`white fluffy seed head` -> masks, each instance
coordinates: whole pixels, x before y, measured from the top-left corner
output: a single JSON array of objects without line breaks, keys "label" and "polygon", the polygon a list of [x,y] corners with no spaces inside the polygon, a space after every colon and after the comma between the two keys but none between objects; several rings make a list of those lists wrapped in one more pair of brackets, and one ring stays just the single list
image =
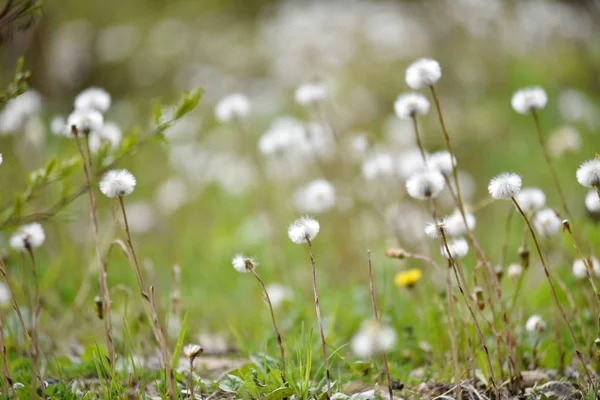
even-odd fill
[{"label": "white fluffy seed head", "polygon": [[451,156],[448,151],[439,151],[434,153],[427,156],[427,165],[431,168],[438,171],[447,176],[452,174],[453,169],[456,165],[456,158]]},{"label": "white fluffy seed head", "polygon": [[557,233],[561,230],[562,226],[562,221],[553,209],[547,208],[539,211],[535,214],[532,221],[535,228],[538,233],[543,236],[549,236],[553,235]]},{"label": "white fluffy seed head", "polygon": [[[457,208],[446,220],[446,231],[449,235],[454,236],[464,236],[467,232],[467,226],[469,231],[473,231],[476,226],[476,219],[474,215],[469,212],[465,210],[465,217],[464,219],[461,213]],[[465,218],[467,224],[465,225]]]},{"label": "white fluffy seed head", "polygon": [[115,124],[111,122],[104,124],[100,130],[94,131],[89,135],[89,144],[91,153],[96,153],[105,145],[107,145],[113,150],[117,149],[121,142],[122,134],[122,130]]},{"label": "white fluffy seed head", "polygon": [[296,190],[293,195],[293,202],[296,209],[301,212],[314,213],[321,213],[329,210],[335,206],[336,202],[336,194],[334,186],[331,183],[324,179],[318,179]]},{"label": "white fluffy seed head", "polygon": [[231,262],[233,267],[237,272],[242,273],[246,273],[250,271],[249,270],[259,265],[254,259],[245,256],[242,254],[238,254],[233,257]]},{"label": "white fluffy seed head", "polygon": [[442,174],[436,170],[427,169],[412,175],[406,182],[406,188],[409,195],[415,199],[426,200],[437,197],[441,193],[445,186],[445,180]]},{"label": "white fluffy seed head", "polygon": [[413,89],[419,89],[423,87],[435,84],[441,78],[441,68],[439,63],[431,59],[423,58],[416,61],[407,68],[405,75],[406,84]]},{"label": "white fluffy seed head", "polygon": [[383,353],[390,350],[396,344],[396,333],[391,327],[379,321],[369,320],[370,321],[365,321],[359,330],[353,337],[351,341],[351,348],[354,354],[361,358],[369,358],[375,355]]},{"label": "white fluffy seed head", "polygon": [[542,318],[538,315],[532,315],[527,321],[525,327],[526,331],[529,333],[534,334],[538,334],[542,332],[546,329],[546,324]]},{"label": "white fluffy seed head", "polygon": [[518,263],[513,263],[508,266],[507,271],[507,276],[511,279],[516,280],[521,276],[522,272],[522,266]]},{"label": "white fluffy seed head", "polygon": [[595,159],[588,160],[581,164],[576,173],[576,177],[578,181],[581,185],[585,187],[589,187],[600,188],[600,158],[593,158]]},{"label": "white fluffy seed head", "polygon": [[[450,252],[451,258],[455,260],[462,258],[467,255],[469,247],[467,241],[463,238],[458,238],[451,240],[447,241],[447,245]],[[441,253],[444,258],[450,258],[446,249],[446,246],[442,244],[441,249]]]},{"label": "white fluffy seed head", "polygon": [[104,121],[102,114],[100,112],[93,110],[74,110],[69,116],[67,120],[67,129],[70,135],[72,132],[74,126],[78,134],[87,134],[98,131],[102,128]]},{"label": "white fluffy seed head", "polygon": [[293,290],[289,287],[278,283],[272,283],[267,286],[266,290],[271,302],[272,306],[275,308],[279,306],[285,302],[294,298],[294,294]]},{"label": "white fluffy seed head", "polygon": [[440,220],[436,223],[429,222],[425,224],[425,231],[426,235],[432,239],[439,239],[442,235],[442,231],[445,235],[447,231],[446,225],[447,221],[446,217],[445,219]]},{"label": "white fluffy seed head", "polygon": [[430,104],[426,97],[420,94],[416,93],[407,93],[399,95],[394,104],[394,109],[397,116],[401,119],[409,119],[417,115],[425,115],[429,110]]},{"label": "white fluffy seed head", "polygon": [[10,237],[10,246],[14,249],[21,252],[31,249],[40,247],[45,242],[45,233],[42,227],[39,223],[32,223],[21,227]]},{"label": "white fluffy seed head", "polygon": [[106,112],[109,108],[111,104],[111,97],[109,93],[101,88],[94,87],[83,90],[75,99],[74,105],[76,110],[88,111],[91,110],[96,111],[102,113]]},{"label": "white fluffy seed head", "polygon": [[590,276],[594,275],[599,278],[600,274],[600,263],[597,258],[591,257],[585,260],[581,259],[576,259],[573,263],[572,272],[575,277],[579,279],[583,279],[587,277],[587,271],[586,262],[590,269]]},{"label": "white fluffy seed head", "polygon": [[530,87],[528,88],[520,89],[513,94],[511,101],[512,106],[515,111],[521,114],[526,114],[544,108],[547,102],[547,96],[544,90],[540,87]]},{"label": "white fluffy seed head", "polygon": [[119,170],[112,170],[107,172],[103,177],[99,184],[100,190],[104,195],[110,198],[119,197],[123,197],[131,194],[136,186],[136,179],[130,172],[124,169]]},{"label": "white fluffy seed head", "polygon": [[183,352],[184,356],[188,359],[193,359],[203,352],[203,348],[199,345],[195,344],[189,344],[185,346],[184,345]]},{"label": "white fluffy seed head", "polygon": [[246,96],[240,93],[236,93],[225,96],[215,105],[215,112],[216,118],[222,122],[230,122],[243,119],[250,113],[250,101]]},{"label": "white fluffy seed head", "polygon": [[546,199],[545,195],[541,189],[535,188],[524,188],[515,195],[515,198],[522,210],[527,213],[531,213],[540,209],[544,207]]},{"label": "white fluffy seed head", "polygon": [[521,177],[514,173],[503,173],[491,179],[488,188],[490,195],[495,199],[509,199],[514,196],[520,191],[522,183]]},{"label": "white fluffy seed head", "polygon": [[591,213],[596,214],[600,213],[600,198],[598,194],[597,190],[592,190],[587,193],[587,194],[585,198],[585,203],[587,210]]},{"label": "white fluffy seed head", "polygon": [[294,96],[296,102],[301,105],[306,106],[318,103],[324,100],[327,95],[327,91],[325,86],[321,83],[313,83],[305,83],[297,87],[295,91]]},{"label": "white fluffy seed head", "polygon": [[316,237],[320,230],[320,226],[318,221],[307,216],[300,218],[296,220],[289,226],[288,231],[288,236],[290,240],[294,243],[299,244],[306,243],[307,239],[311,241]]}]

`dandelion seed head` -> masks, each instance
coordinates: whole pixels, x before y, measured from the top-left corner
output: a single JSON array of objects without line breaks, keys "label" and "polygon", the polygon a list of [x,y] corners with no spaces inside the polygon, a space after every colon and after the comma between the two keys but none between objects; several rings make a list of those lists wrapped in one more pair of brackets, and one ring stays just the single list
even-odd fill
[{"label": "dandelion seed head", "polygon": [[9,134],[22,128],[29,118],[39,113],[42,106],[42,99],[40,94],[36,91],[31,89],[8,101],[0,113],[0,133]]},{"label": "dandelion seed head", "polygon": [[[476,219],[474,215],[466,210],[464,211],[465,215],[464,220],[460,210],[456,209],[446,220],[446,230],[449,235],[454,236],[464,236],[467,232],[467,226],[469,231],[473,231],[476,226]],[[467,225],[465,225],[465,220],[466,218]]]},{"label": "dandelion seed head", "polygon": [[600,158],[593,158],[595,159],[588,160],[581,164],[576,173],[576,177],[578,181],[583,187],[589,187],[600,188]]},{"label": "dandelion seed head", "polygon": [[102,128],[96,131],[91,132],[89,136],[89,141],[90,151],[93,153],[97,153],[105,144],[110,146],[110,149],[114,150],[117,149],[120,144],[122,136],[122,131],[115,123],[109,122],[102,126]]},{"label": "dandelion seed head", "polygon": [[331,183],[324,179],[318,179],[296,190],[293,195],[293,203],[296,209],[301,212],[312,213],[321,213],[332,209],[336,203],[336,192],[334,187]]},{"label": "dandelion seed head", "polygon": [[362,173],[365,179],[370,180],[374,180],[383,177],[388,177],[395,176],[395,168],[394,159],[391,154],[381,152],[377,152],[369,156],[363,161],[362,168]]},{"label": "dandelion seed head", "polygon": [[327,95],[327,91],[325,85],[321,83],[313,83],[305,83],[297,87],[294,94],[295,101],[299,104],[305,106],[312,105],[320,102],[324,100]]},{"label": "dandelion seed head", "polygon": [[316,237],[319,232],[320,228],[319,222],[316,220],[307,216],[306,217],[302,217],[296,220],[289,226],[288,231],[288,236],[290,240],[294,243],[298,244],[307,243],[307,237],[311,241]]},{"label": "dandelion seed head", "polygon": [[543,236],[551,236],[561,231],[562,225],[562,221],[553,209],[546,208],[539,211],[535,214],[532,221],[535,228],[538,233]]},{"label": "dandelion seed head", "polygon": [[513,263],[508,266],[507,271],[507,276],[511,279],[515,280],[519,278],[521,276],[522,272],[522,267],[521,265],[517,263]]},{"label": "dandelion seed head", "polygon": [[443,231],[445,235],[447,231],[447,218],[442,219],[436,222],[429,222],[425,224],[425,232],[428,237],[432,239],[437,239],[441,237],[441,234]]},{"label": "dandelion seed head", "polygon": [[45,233],[42,227],[39,223],[34,223],[22,226],[10,237],[10,246],[14,249],[20,252],[23,252],[31,249],[40,247],[45,242]]},{"label": "dandelion seed head", "polygon": [[257,261],[242,254],[236,254],[232,259],[232,265],[235,270],[240,273],[245,273],[249,272],[251,268],[258,266]]},{"label": "dandelion seed head", "polygon": [[78,133],[82,133],[87,134],[98,131],[102,128],[104,121],[102,114],[100,112],[93,110],[74,110],[69,116],[67,120],[67,128],[70,135],[73,125]]},{"label": "dandelion seed head", "polygon": [[546,329],[546,324],[542,318],[538,315],[532,315],[527,321],[525,325],[525,328],[528,333],[534,334],[538,334],[542,332]]},{"label": "dandelion seed head", "polygon": [[444,175],[448,176],[452,174],[453,170],[456,165],[456,158],[451,156],[448,151],[439,151],[434,153],[427,156],[427,165],[431,168],[438,171]]},{"label": "dandelion seed head", "polygon": [[368,321],[365,321],[357,333],[353,337],[351,341],[351,348],[354,354],[361,358],[369,358],[375,355],[383,353],[391,349],[396,344],[396,333],[391,327],[379,321],[372,320]]},{"label": "dandelion seed head", "polygon": [[439,171],[428,169],[414,174],[407,180],[406,185],[407,192],[411,197],[416,199],[425,200],[437,197],[441,193],[445,186],[445,180],[443,176]]},{"label": "dandelion seed head", "polygon": [[600,277],[600,263],[596,257],[591,257],[588,259],[584,260],[580,258],[574,261],[572,267],[572,272],[575,277],[579,279],[583,279],[587,277],[587,271],[586,262],[590,266],[591,270],[590,271],[590,275],[595,275],[596,277]]},{"label": "dandelion seed head", "polygon": [[503,173],[491,179],[488,188],[490,195],[495,199],[509,199],[516,195],[520,191],[522,183],[521,177],[514,173]]},{"label": "dandelion seed head", "polygon": [[394,109],[396,114],[398,118],[403,119],[409,119],[417,115],[425,115],[429,110],[430,104],[426,97],[420,94],[416,93],[408,93],[404,94],[401,94],[396,100],[394,104]]},{"label": "dandelion seed head", "polygon": [[518,192],[515,196],[517,202],[523,211],[527,213],[531,213],[540,209],[544,207],[546,200],[545,194],[541,189],[535,188],[524,188]]},{"label": "dandelion seed head", "polygon": [[233,93],[235,94],[230,94],[221,99],[215,106],[215,115],[218,120],[222,122],[231,122],[235,120],[240,120],[245,118],[250,112],[251,107],[249,99],[244,95],[240,93]]},{"label": "dandelion seed head", "polygon": [[83,90],[75,99],[74,106],[76,110],[87,111],[96,111],[102,113],[106,112],[109,108],[111,104],[111,97],[109,93],[105,90],[101,88],[94,87]]},{"label": "dandelion seed head", "polygon": [[407,68],[405,76],[406,83],[413,89],[419,89],[423,87],[435,84],[441,78],[441,67],[439,63],[432,59],[423,58],[414,62]]},{"label": "dandelion seed head", "polygon": [[528,88],[520,89],[513,94],[511,101],[512,106],[515,111],[521,114],[526,114],[544,108],[547,102],[547,96],[545,91],[540,87],[530,87]]},{"label": "dandelion seed head", "polygon": [[[469,248],[467,241],[463,238],[458,238],[447,241],[447,246],[450,252],[450,257],[455,260],[462,258],[467,255]],[[445,245],[441,245],[441,253],[444,258],[450,258],[448,255],[448,252]]]},{"label": "dandelion seed head", "polygon": [[127,196],[132,193],[136,185],[136,179],[130,172],[124,169],[112,170],[107,172],[100,181],[99,187],[101,192],[106,196],[110,198]]},{"label": "dandelion seed head", "polygon": [[69,136],[70,134],[70,130],[67,124],[67,121],[61,116],[55,116],[51,119],[50,124],[50,130],[54,135],[59,136]]},{"label": "dandelion seed head", "polygon": [[556,157],[559,157],[568,152],[575,152],[581,148],[581,140],[579,132],[573,126],[565,126],[558,129],[551,134],[548,140],[548,148],[551,154]]},{"label": "dandelion seed head", "polygon": [[294,293],[291,288],[278,283],[273,283],[266,286],[267,295],[268,293],[272,306],[275,308],[281,305],[285,302],[294,299]]},{"label": "dandelion seed head", "polygon": [[596,190],[592,190],[587,193],[587,194],[585,198],[585,203],[587,210],[591,213],[596,214],[600,213],[600,198],[597,191]]},{"label": "dandelion seed head", "polygon": [[11,294],[9,288],[4,283],[0,282],[0,306],[4,306],[8,305],[11,301]]}]

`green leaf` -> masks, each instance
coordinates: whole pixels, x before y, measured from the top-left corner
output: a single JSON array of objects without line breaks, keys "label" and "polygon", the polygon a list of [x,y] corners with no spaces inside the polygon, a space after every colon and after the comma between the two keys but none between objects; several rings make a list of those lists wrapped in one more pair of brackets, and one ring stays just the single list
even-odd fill
[{"label": "green leaf", "polygon": [[295,393],[293,389],[286,387],[282,387],[275,390],[266,396],[265,400],[277,400],[282,399],[289,398]]},{"label": "green leaf", "polygon": [[228,374],[219,380],[219,388],[223,391],[230,393],[236,393],[241,388],[244,383],[242,379],[234,375]]},{"label": "green leaf", "polygon": [[175,120],[179,119],[189,112],[193,110],[197,105],[203,94],[203,88],[198,88],[190,92],[185,92],[182,98],[177,106],[175,114],[173,119]]},{"label": "green leaf", "polygon": [[46,176],[49,176],[54,170],[58,163],[57,159],[56,157],[52,157],[46,164],[45,168],[45,172]]},{"label": "green leaf", "polygon": [[187,329],[187,311],[182,322],[181,327],[173,354],[171,362],[172,369],[175,370],[177,366],[183,346],[185,334]]}]

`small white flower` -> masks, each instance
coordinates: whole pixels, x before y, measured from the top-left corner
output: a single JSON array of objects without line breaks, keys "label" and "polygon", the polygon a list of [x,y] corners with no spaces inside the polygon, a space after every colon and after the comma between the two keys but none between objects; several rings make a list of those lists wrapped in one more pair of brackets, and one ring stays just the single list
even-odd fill
[{"label": "small white flower", "polygon": [[544,90],[540,87],[530,87],[528,88],[520,89],[513,94],[511,101],[512,106],[515,111],[521,114],[526,114],[536,110],[539,110],[544,108],[547,102],[547,96]]},{"label": "small white flower", "polygon": [[545,195],[541,189],[535,188],[524,188],[515,195],[515,199],[524,212],[529,213],[536,211],[544,207],[546,199]]},{"label": "small white flower", "polygon": [[521,264],[517,263],[513,263],[508,266],[507,272],[507,276],[511,279],[516,280],[521,276],[522,272],[522,268]]},{"label": "small white flower", "polygon": [[130,172],[124,169],[119,170],[112,170],[107,172],[103,177],[99,184],[100,190],[104,195],[110,198],[117,197],[121,197],[129,195],[132,193],[136,185],[136,179]]},{"label": "small white flower", "polygon": [[39,223],[32,223],[21,227],[10,237],[10,246],[14,249],[21,252],[31,249],[40,247],[45,242],[45,233],[42,227]]},{"label": "small white flower", "polygon": [[516,195],[520,190],[522,182],[521,178],[519,175],[512,173],[503,173],[491,179],[488,189],[491,196],[495,199],[509,199]]},{"label": "small white flower", "polygon": [[600,188],[600,158],[593,158],[595,159],[588,160],[581,164],[581,166],[577,169],[576,176],[578,181],[583,187],[589,187]]},{"label": "small white flower", "polygon": [[423,58],[416,61],[407,68],[405,76],[406,83],[413,89],[419,89],[422,87],[435,84],[441,78],[441,68],[439,63],[431,59]]},{"label": "small white flower", "polygon": [[[467,232],[467,227],[469,231],[473,231],[476,226],[476,219],[474,215],[465,210],[465,216],[464,220],[461,211],[457,209],[447,218],[446,223],[446,230],[449,235],[454,236],[464,236]],[[467,225],[465,227],[465,220],[466,218]]]},{"label": "small white flower", "polygon": [[305,106],[314,104],[322,101],[326,98],[327,94],[326,88],[323,84],[319,83],[305,83],[297,87],[295,91],[294,97],[296,102],[301,105]]},{"label": "small white flower", "polygon": [[408,93],[402,94],[396,99],[394,105],[395,112],[399,119],[409,119],[417,115],[424,115],[428,112],[430,105],[429,101],[423,95],[416,93]]},{"label": "small white flower", "polygon": [[336,194],[334,186],[325,179],[318,179],[299,189],[294,192],[293,201],[296,209],[301,212],[314,213],[320,213],[329,210],[335,206],[336,202]]},{"label": "small white flower", "polygon": [[86,111],[91,110],[96,111],[102,113],[106,112],[109,108],[111,104],[111,97],[109,93],[101,88],[94,87],[83,90],[75,99],[74,105],[76,110],[81,110]]},{"label": "small white flower", "polygon": [[[446,242],[452,259],[456,260],[464,257],[468,252],[469,247],[467,241],[463,238],[458,238]],[[442,244],[441,249],[441,253],[444,258],[450,258],[446,249],[446,246]]]},{"label": "small white flower", "polygon": [[587,278],[586,263],[590,266],[591,270],[596,277],[600,277],[600,263],[597,258],[592,257],[585,260],[581,259],[577,259],[573,262],[572,271],[574,276],[579,279]]},{"label": "small white flower", "polygon": [[246,256],[242,254],[236,254],[232,259],[232,266],[236,271],[241,273],[245,273],[249,272],[251,268],[258,266],[258,263],[253,259]]},{"label": "small white flower", "polygon": [[218,120],[222,122],[230,122],[244,118],[250,113],[250,101],[246,96],[240,93],[235,93],[226,96],[219,101],[215,107],[215,114]]},{"label": "small white flower", "polygon": [[94,131],[89,135],[89,141],[90,149],[92,153],[97,153],[101,149],[104,144],[110,145],[110,148],[113,150],[117,149],[121,141],[122,135],[122,130],[115,124],[110,122],[105,124],[104,124],[100,130]]},{"label": "small white flower", "polygon": [[596,190],[593,190],[588,192],[585,199],[585,203],[587,210],[591,213],[596,214],[600,213],[600,198]]},{"label": "small white flower", "polygon": [[447,176],[453,173],[453,169],[456,165],[456,158],[452,157],[448,151],[439,151],[434,153],[427,156],[427,165],[431,168],[437,170],[443,174]]},{"label": "small white flower", "polygon": [[316,237],[319,232],[320,228],[318,221],[307,216],[298,219],[291,224],[288,229],[288,236],[293,243],[300,244],[307,242],[307,238],[311,241]]},{"label": "small white flower", "polygon": [[532,315],[527,321],[525,327],[527,332],[534,334],[538,334],[542,332],[546,329],[546,324],[543,320],[539,315]]},{"label": "small white flower", "polygon": [[406,188],[409,195],[416,199],[425,200],[437,197],[441,193],[445,186],[445,180],[443,176],[439,171],[433,170],[426,170],[414,174],[406,181]]},{"label": "small white flower", "polygon": [[396,344],[396,333],[390,326],[386,325],[379,321],[371,320],[364,322],[358,332],[353,337],[351,341],[351,347],[354,354],[361,358],[368,358],[388,351]]},{"label": "small white flower", "polygon": [[70,134],[74,125],[78,133],[88,134],[91,132],[99,131],[102,128],[104,120],[102,114],[97,111],[91,110],[74,110],[69,116],[67,122],[67,128]]},{"label": "small white flower", "polygon": [[440,220],[436,223],[432,223],[430,222],[426,223],[425,227],[425,231],[426,235],[432,239],[437,239],[441,237],[441,235],[442,231],[445,235],[447,231],[446,223],[447,225],[447,220],[446,218],[442,220]]},{"label": "small white flower", "polygon": [[554,210],[547,208],[539,211],[535,214],[532,221],[535,228],[537,232],[541,235],[546,236],[550,236],[555,234],[559,232],[562,227],[562,220],[558,216]]},{"label": "small white flower", "polygon": [[277,307],[286,301],[293,299],[294,293],[291,288],[285,286],[278,283],[272,283],[267,286],[266,290],[272,305],[275,309]]},{"label": "small white flower", "polygon": [[188,359],[193,359],[203,352],[203,348],[199,345],[195,344],[189,344],[185,346],[184,345],[183,352],[184,356]]}]

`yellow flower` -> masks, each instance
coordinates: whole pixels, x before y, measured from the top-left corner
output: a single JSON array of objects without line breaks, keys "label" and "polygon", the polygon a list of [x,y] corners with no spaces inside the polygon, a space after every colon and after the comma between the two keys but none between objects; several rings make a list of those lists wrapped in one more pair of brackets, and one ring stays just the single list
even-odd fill
[{"label": "yellow flower", "polygon": [[397,273],[394,280],[396,285],[400,287],[412,288],[420,278],[421,278],[422,274],[421,270],[417,269],[409,269],[411,270],[403,271]]}]

